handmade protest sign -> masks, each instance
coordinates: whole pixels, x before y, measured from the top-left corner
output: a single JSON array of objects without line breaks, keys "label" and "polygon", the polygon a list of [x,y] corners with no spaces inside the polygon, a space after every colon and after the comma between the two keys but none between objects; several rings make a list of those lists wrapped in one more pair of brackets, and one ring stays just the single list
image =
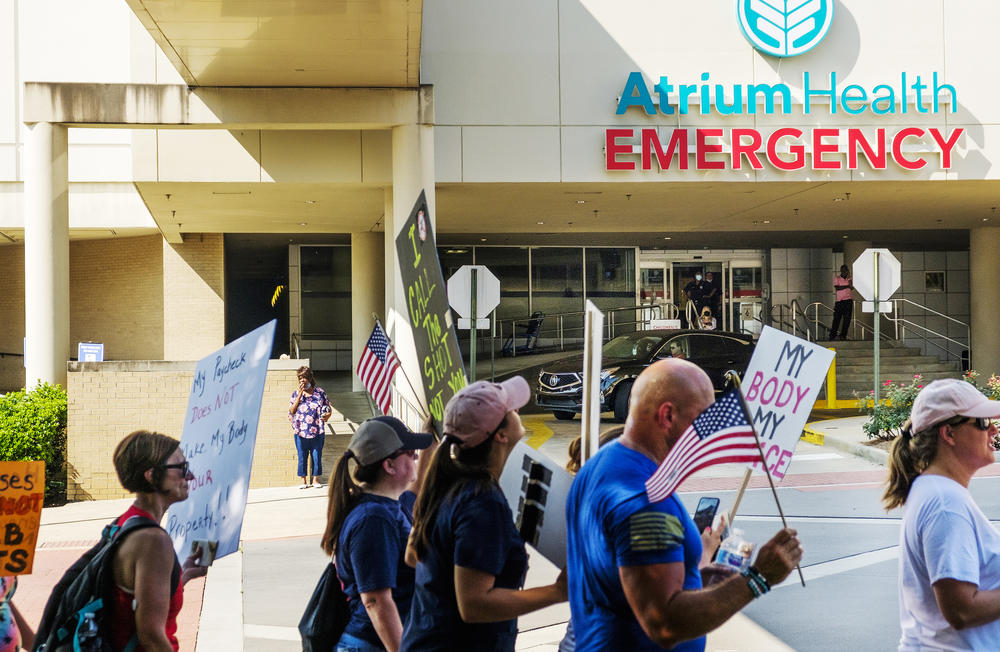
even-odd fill
[{"label": "handmade protest sign", "polygon": [[185,501],[171,505],[167,513],[166,528],[179,558],[185,558],[191,553],[193,541],[217,542],[216,558],[237,551],[246,503],[257,428],[268,362],[272,348],[276,322],[272,320],[199,361],[195,370],[181,438],[181,446],[194,477],[189,484],[189,497]]},{"label": "handmade protest sign", "polygon": [[[780,481],[784,476],[802,431],[834,356],[832,351],[765,325],[757,343],[750,363],[742,381],[741,388],[750,416],[758,433],[765,460],[772,476]],[[756,470],[763,470],[762,462],[758,461],[750,466]]]},{"label": "handmade protest sign", "polygon": [[44,500],[45,482],[44,461],[1,461],[0,466],[0,575],[31,574],[40,523],[40,518]]},{"label": "handmade protest sign", "polygon": [[448,304],[447,290],[440,265],[425,195],[422,191],[396,240],[397,253],[402,281],[406,292],[408,313],[428,408],[435,422],[435,429],[440,433],[445,404],[466,382],[465,370]]},{"label": "handmade protest sign", "polygon": [[566,565],[566,527],[565,506],[573,476],[545,455],[521,441],[512,450],[499,480],[500,486],[515,517],[515,523],[524,541],[534,547],[559,569]]}]

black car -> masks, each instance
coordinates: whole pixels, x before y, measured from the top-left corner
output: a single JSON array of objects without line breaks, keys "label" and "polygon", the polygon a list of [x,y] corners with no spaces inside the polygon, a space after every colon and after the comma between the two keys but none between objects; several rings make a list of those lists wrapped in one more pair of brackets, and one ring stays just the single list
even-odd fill
[{"label": "black car", "polygon": [[[681,357],[695,363],[707,373],[718,393],[724,390],[727,384],[727,372],[734,371],[742,378],[752,356],[754,344],[751,336],[732,332],[697,330],[645,330],[614,338],[603,346],[600,382],[601,412],[613,411],[617,420],[624,421],[628,412],[629,398],[634,380],[646,367],[659,359],[670,357]],[[582,355],[554,362],[540,372],[536,400],[538,406],[553,410],[556,419],[571,419],[582,410]]]}]

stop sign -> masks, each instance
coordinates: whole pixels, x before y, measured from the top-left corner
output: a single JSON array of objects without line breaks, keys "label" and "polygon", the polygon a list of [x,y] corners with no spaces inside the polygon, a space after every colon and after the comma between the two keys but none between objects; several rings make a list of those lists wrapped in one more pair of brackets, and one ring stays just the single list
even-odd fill
[{"label": "stop sign", "polygon": [[[480,265],[463,265],[447,280],[447,292],[450,306],[463,318],[481,318],[486,316],[500,304],[500,281],[487,267]],[[473,269],[476,269],[477,291],[477,315],[471,315],[471,278]]]},{"label": "stop sign", "polygon": [[[901,279],[901,267],[900,263],[887,248],[868,248],[853,262],[853,285],[866,301],[887,301],[895,291],[899,290]],[[878,261],[878,298],[875,297],[876,253]]]}]

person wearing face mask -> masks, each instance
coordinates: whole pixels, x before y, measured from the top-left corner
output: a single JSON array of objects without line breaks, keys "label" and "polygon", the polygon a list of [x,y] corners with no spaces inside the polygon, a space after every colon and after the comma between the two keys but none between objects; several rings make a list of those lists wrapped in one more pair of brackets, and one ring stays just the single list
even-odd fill
[{"label": "person wearing face mask", "polygon": [[[696,314],[700,314],[707,301],[707,296],[711,291],[711,287],[708,283],[704,281],[701,271],[699,269],[695,274],[690,282],[685,286],[684,291],[685,295],[689,301],[693,302],[696,310]],[[694,328],[694,325],[688,326]]]},{"label": "person wearing face mask", "polygon": [[[332,407],[324,390],[316,386],[312,370],[307,366],[302,366],[297,370],[298,388],[291,396],[289,408],[289,419],[292,423],[294,440],[298,456],[298,475],[302,480],[301,490],[312,486],[317,488],[322,486],[320,479],[323,473],[321,456],[325,438],[325,423],[332,413]],[[309,473],[308,464],[311,460],[313,472]]]}]

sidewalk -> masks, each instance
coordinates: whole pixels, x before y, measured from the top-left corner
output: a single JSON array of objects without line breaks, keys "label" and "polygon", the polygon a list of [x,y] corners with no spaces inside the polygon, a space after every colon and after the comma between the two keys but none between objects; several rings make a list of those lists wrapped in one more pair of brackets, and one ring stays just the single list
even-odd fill
[{"label": "sidewalk", "polygon": [[[293,487],[250,490],[243,528],[241,552],[216,561],[205,580],[196,580],[186,585],[184,606],[179,621],[181,648],[184,652],[232,650],[295,651],[302,649],[295,626],[327,560],[317,544],[326,520],[327,488],[302,491]],[[131,499],[74,503],[44,510],[33,574],[21,578],[16,600],[31,623],[37,624],[52,586],[71,563],[98,538],[103,525],[126,510]],[[749,652],[790,650],[786,645],[745,616],[737,615],[709,636],[707,650]],[[864,416],[810,423],[806,430],[809,440],[884,464],[884,452],[859,444],[866,439],[861,429]],[[563,603],[521,618],[518,650],[555,651],[563,635],[570,610]],[[558,570],[536,554],[531,560],[526,586],[536,586],[553,581]]]}]

